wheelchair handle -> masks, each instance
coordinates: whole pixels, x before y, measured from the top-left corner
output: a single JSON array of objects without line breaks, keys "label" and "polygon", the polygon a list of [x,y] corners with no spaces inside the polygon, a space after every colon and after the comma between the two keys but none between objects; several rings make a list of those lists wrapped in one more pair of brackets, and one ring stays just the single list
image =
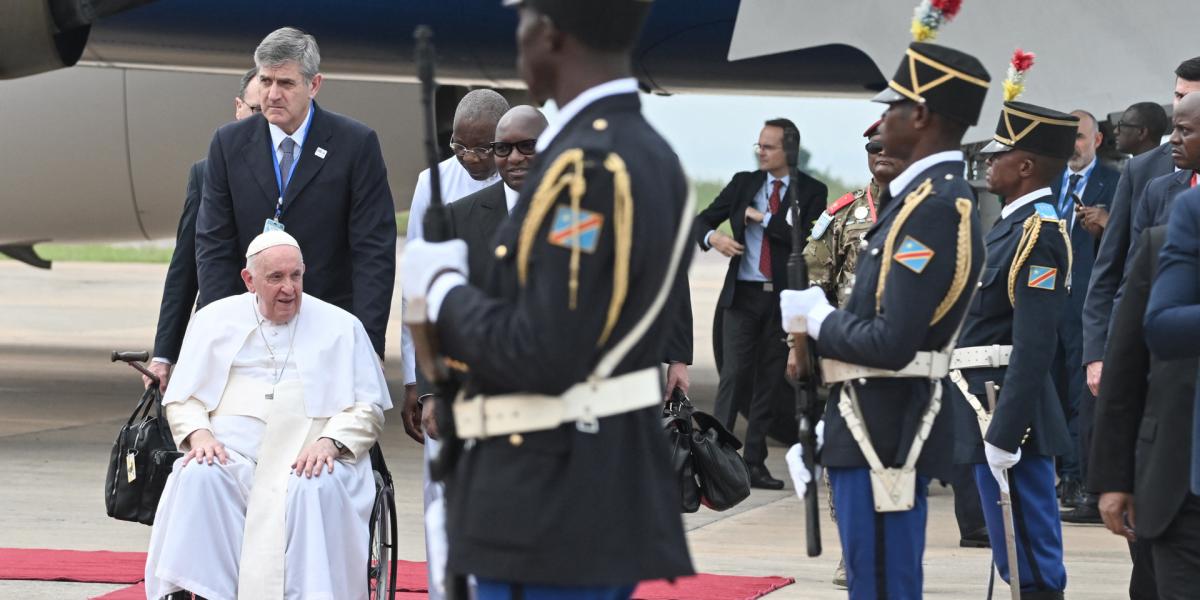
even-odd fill
[{"label": "wheelchair handle", "polygon": [[138,352],[136,351],[128,351],[124,352],[114,351],[111,354],[111,362],[123,361],[128,363],[139,362],[145,362],[150,359],[149,352],[145,351]]}]

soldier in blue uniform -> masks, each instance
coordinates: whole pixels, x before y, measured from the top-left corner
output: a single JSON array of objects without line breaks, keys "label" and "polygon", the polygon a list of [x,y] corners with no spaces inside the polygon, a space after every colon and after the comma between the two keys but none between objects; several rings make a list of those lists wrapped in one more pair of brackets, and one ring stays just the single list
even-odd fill
[{"label": "soldier in blue uniform", "polygon": [[678,494],[661,428],[662,377],[659,364],[674,324],[672,299],[685,297],[691,221],[695,211],[679,161],[669,145],[643,118],[629,55],[651,3],[643,0],[525,0],[519,3],[518,67],[536,104],[552,98],[561,109],[537,142],[538,154],[510,218],[499,227],[491,244],[495,263],[481,285],[468,284],[466,250],[462,241],[410,243],[403,257],[403,290],[410,309],[423,303],[447,362],[468,381],[453,405],[453,429],[464,444],[446,479],[449,572],[476,577],[479,600],[552,599],[622,600],[629,597],[638,581],[680,577],[693,572],[684,537]]},{"label": "soldier in blue uniform", "polygon": [[951,362],[956,429],[955,460],[960,464],[973,464],[995,563],[1004,582],[1011,581],[1002,512],[999,502],[1001,490],[1010,493],[1022,599],[1062,599],[1066,584],[1061,527],[1055,489],[1055,458],[1070,450],[1071,440],[1051,374],[1054,351],[1053,338],[1066,301],[1071,270],[1071,254],[1066,222],[1059,219],[1049,185],[1062,171],[1073,150],[1079,119],[1072,115],[1021,102],[1005,102],[992,142],[983,151],[988,156],[987,189],[1005,199],[1001,217],[985,238],[987,256],[982,275]]},{"label": "soldier in blue uniform", "polygon": [[950,478],[952,430],[948,412],[940,410],[951,350],[984,259],[982,234],[971,188],[963,178],[965,167],[959,147],[966,129],[977,122],[990,79],[980,62],[970,55],[935,44],[912,43],[887,89],[874,99],[888,105],[882,124],[884,152],[910,165],[882,193],[877,223],[867,232],[848,304],[842,309],[833,308],[820,288],[784,292],[781,301],[785,330],[814,337],[825,381],[834,383],[827,409],[822,458],[832,482],[851,599],[918,599],[922,597],[922,568],[927,510],[926,495],[930,478]]}]

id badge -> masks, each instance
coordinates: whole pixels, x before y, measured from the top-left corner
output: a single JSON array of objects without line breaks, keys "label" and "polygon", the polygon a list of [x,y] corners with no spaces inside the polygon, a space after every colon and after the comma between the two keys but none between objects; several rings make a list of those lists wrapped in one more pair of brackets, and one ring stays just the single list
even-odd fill
[{"label": "id badge", "polygon": [[131,483],[136,480],[137,476],[136,470],[135,453],[130,451],[126,456],[126,461],[127,479],[129,483]]},{"label": "id badge", "polygon": [[263,233],[274,231],[284,231],[285,227],[283,223],[273,218],[265,219]]}]

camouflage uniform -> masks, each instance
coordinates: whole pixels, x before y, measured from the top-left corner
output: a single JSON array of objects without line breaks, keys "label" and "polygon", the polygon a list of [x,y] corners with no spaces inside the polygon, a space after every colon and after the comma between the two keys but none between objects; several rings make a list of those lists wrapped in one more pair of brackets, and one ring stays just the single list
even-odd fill
[{"label": "camouflage uniform", "polygon": [[836,306],[843,306],[848,298],[853,285],[853,277],[862,238],[874,224],[880,190],[878,185],[872,180],[868,188],[849,193],[835,201],[821,216],[814,225],[812,234],[803,252],[808,268],[811,285],[818,286],[824,290],[830,302]]}]

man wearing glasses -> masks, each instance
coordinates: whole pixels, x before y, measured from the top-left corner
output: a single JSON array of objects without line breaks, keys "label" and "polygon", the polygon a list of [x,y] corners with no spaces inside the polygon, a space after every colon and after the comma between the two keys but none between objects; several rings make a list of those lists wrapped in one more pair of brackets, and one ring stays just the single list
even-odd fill
[{"label": "man wearing glasses", "polygon": [[500,120],[495,130],[495,141],[491,146],[496,168],[501,181],[469,195],[450,205],[449,212],[453,236],[467,241],[470,275],[473,280],[484,281],[495,258],[490,246],[491,239],[500,224],[512,211],[516,203],[526,175],[535,156],[537,138],[548,125],[547,119],[538,109],[527,105],[512,107]]},{"label": "man wearing glasses", "polygon": [[[793,197],[799,203],[801,235],[807,237],[810,225],[825,208],[828,191],[824,184],[788,164],[799,154],[800,132],[789,119],[773,119],[766,122],[754,147],[759,171],[737,173],[709,207],[696,216],[696,240],[702,250],[715,249],[730,259],[725,282],[718,300],[721,346],[720,372],[715,414],[731,431],[736,420],[738,400],[749,397],[748,420],[743,457],[749,468],[751,487],[781,490],[784,482],[771,476],[765,464],[767,430],[776,415],[771,414],[777,397],[792,398],[784,376],[788,349],[780,330],[779,292],[787,287],[786,263],[792,248],[791,228],[787,218]],[[727,220],[733,236],[716,229]]]},{"label": "man wearing glasses", "polygon": [[1162,106],[1152,102],[1138,102],[1128,107],[1121,117],[1116,128],[1116,147],[1119,152],[1133,156],[1138,156],[1158,147],[1162,138],[1170,128],[1170,122]]},{"label": "man wearing glasses", "polygon": [[[442,198],[447,205],[497,184],[500,180],[493,155],[493,144],[498,123],[509,108],[507,101],[498,93],[489,89],[477,89],[466,94],[455,109],[449,149],[455,154],[438,164]],[[404,327],[402,333],[402,349],[405,384],[402,419],[406,433],[424,446],[423,486],[429,583],[429,597],[435,600],[442,597],[447,547],[443,485],[429,478],[428,462],[438,454],[439,446],[435,432],[425,432],[422,423],[422,410],[418,392],[414,344],[409,329]],[[410,209],[406,241],[410,243],[424,237],[423,219],[430,202],[429,168],[419,174]]]}]

